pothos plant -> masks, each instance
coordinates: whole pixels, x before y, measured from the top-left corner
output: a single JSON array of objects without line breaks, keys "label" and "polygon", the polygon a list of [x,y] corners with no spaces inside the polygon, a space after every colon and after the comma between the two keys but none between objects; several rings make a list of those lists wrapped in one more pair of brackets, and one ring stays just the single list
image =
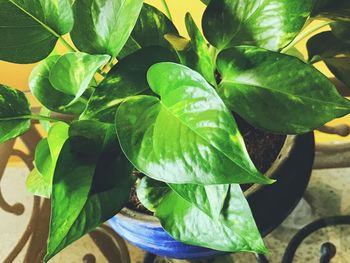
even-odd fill
[{"label": "pothos plant", "polygon": [[[41,61],[34,69],[29,80],[30,91],[44,107],[39,115],[33,113],[23,92],[0,85],[0,142],[4,143],[30,130],[32,120],[40,120],[48,129],[47,137],[37,145],[34,169],[26,180],[29,192],[51,199],[52,209],[46,261],[65,247],[119,212],[128,200],[130,189],[134,182],[132,175],[134,169],[146,175],[138,184],[137,194],[142,203],[158,217],[165,230],[176,239],[186,243],[229,252],[246,251],[261,253],[267,252],[239,184],[246,183],[272,184],[273,180],[264,177],[252,163],[231,112],[235,112],[255,127],[278,134],[299,134],[308,132],[335,118],[343,116],[350,112],[350,102],[341,96],[330,81],[311,65],[322,59],[340,80],[349,85],[349,38],[350,2],[329,0],[221,0],[203,1],[207,6],[202,19],[203,34],[189,13],[185,19],[189,37],[182,37],[173,23],[166,2],[162,0],[167,15],[140,0],[0,0],[0,60],[23,64]],[[332,31],[322,33],[312,38],[308,44],[310,56],[307,64],[299,58],[294,46],[318,28],[330,24]],[[59,40],[66,48],[66,53],[52,52]],[[52,116],[55,111],[74,119],[69,122]],[[323,21],[304,30],[315,18]],[[70,44],[62,36],[69,33],[74,46]]]}]

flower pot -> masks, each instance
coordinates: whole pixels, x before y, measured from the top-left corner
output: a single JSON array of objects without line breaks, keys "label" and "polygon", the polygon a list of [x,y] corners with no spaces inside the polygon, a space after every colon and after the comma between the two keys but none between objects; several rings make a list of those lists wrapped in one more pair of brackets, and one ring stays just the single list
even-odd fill
[{"label": "flower pot", "polygon": [[[245,191],[249,203],[255,219],[262,236],[265,236],[282,223],[285,218],[290,214],[302,197],[308,183],[311,173],[314,156],[314,138],[312,133],[299,136],[287,136],[284,144],[276,160],[266,174],[267,176],[277,179],[277,182],[271,185],[253,185]],[[157,218],[125,208],[117,215],[109,220],[110,226],[121,236],[133,244],[144,250],[157,255],[170,258],[183,259],[189,259],[207,257],[220,254],[224,252],[184,244],[175,240],[163,230]]]}]

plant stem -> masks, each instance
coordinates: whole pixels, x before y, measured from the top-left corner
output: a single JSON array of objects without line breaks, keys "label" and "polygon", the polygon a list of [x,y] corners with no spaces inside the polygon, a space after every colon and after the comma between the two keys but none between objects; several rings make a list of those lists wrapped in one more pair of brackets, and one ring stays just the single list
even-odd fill
[{"label": "plant stem", "polygon": [[72,52],[76,52],[77,50],[73,47],[61,36],[60,35],[59,39],[61,42],[68,50]]},{"label": "plant stem", "polygon": [[46,116],[34,114],[32,115],[25,115],[21,116],[13,117],[0,118],[0,121],[4,121],[19,120],[27,119],[36,120],[42,120],[54,122],[63,121],[64,123],[64,120],[59,119]]},{"label": "plant stem", "polygon": [[332,21],[325,21],[323,22],[318,24],[304,31],[295,38],[288,46],[281,50],[281,53],[286,53],[289,49],[293,47],[311,34],[324,27],[332,23]]},{"label": "plant stem", "polygon": [[167,15],[172,22],[173,20],[173,19],[167,3],[166,0],[161,0],[167,14]]}]

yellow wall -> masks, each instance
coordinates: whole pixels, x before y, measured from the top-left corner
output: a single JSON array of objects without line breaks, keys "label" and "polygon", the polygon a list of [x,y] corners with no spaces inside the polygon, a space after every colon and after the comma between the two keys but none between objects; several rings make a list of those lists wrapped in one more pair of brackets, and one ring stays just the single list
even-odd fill
[{"label": "yellow wall", "polygon": [[[205,7],[200,0],[167,0],[170,9],[175,23],[179,30],[182,35],[187,35],[184,23],[184,17],[186,12],[190,12],[195,19],[198,26],[200,26],[201,16],[203,12]],[[30,72],[34,65],[21,65],[4,62],[0,60],[0,83],[25,91],[28,91],[28,85],[27,83]],[[346,138],[342,138],[338,136],[327,136],[323,134],[317,133],[317,137],[318,141],[326,142],[325,141],[350,139],[350,137]],[[151,4],[155,6],[164,11],[164,9],[161,3],[161,0],[146,0],[146,2]],[[342,123],[346,122],[350,123],[350,117],[345,118],[333,121],[332,124],[337,123]],[[299,44],[298,47],[306,57],[306,52],[305,45],[306,41]],[[321,63],[317,67],[329,76],[332,76],[327,69]],[[31,97],[32,103],[37,104]],[[58,50],[62,49],[58,45]]]}]

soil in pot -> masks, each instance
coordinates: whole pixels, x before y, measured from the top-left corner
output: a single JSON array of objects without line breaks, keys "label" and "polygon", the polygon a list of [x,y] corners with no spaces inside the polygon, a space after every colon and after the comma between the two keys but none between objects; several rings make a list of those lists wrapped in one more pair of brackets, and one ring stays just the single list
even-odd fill
[{"label": "soil in pot", "polygon": [[[278,135],[264,132],[260,130],[255,128],[249,124],[240,117],[238,115],[234,115],[240,131],[246,144],[247,150],[253,162],[257,168],[261,173],[266,173],[273,163],[277,158],[284,144],[286,137],[285,135]],[[152,212],[148,211],[141,203],[137,197],[136,192],[135,186],[133,186],[130,193],[129,201],[127,207],[135,211],[152,215]],[[143,174],[135,173],[134,176],[141,178]],[[242,189],[248,189],[250,185],[242,185]]]}]

